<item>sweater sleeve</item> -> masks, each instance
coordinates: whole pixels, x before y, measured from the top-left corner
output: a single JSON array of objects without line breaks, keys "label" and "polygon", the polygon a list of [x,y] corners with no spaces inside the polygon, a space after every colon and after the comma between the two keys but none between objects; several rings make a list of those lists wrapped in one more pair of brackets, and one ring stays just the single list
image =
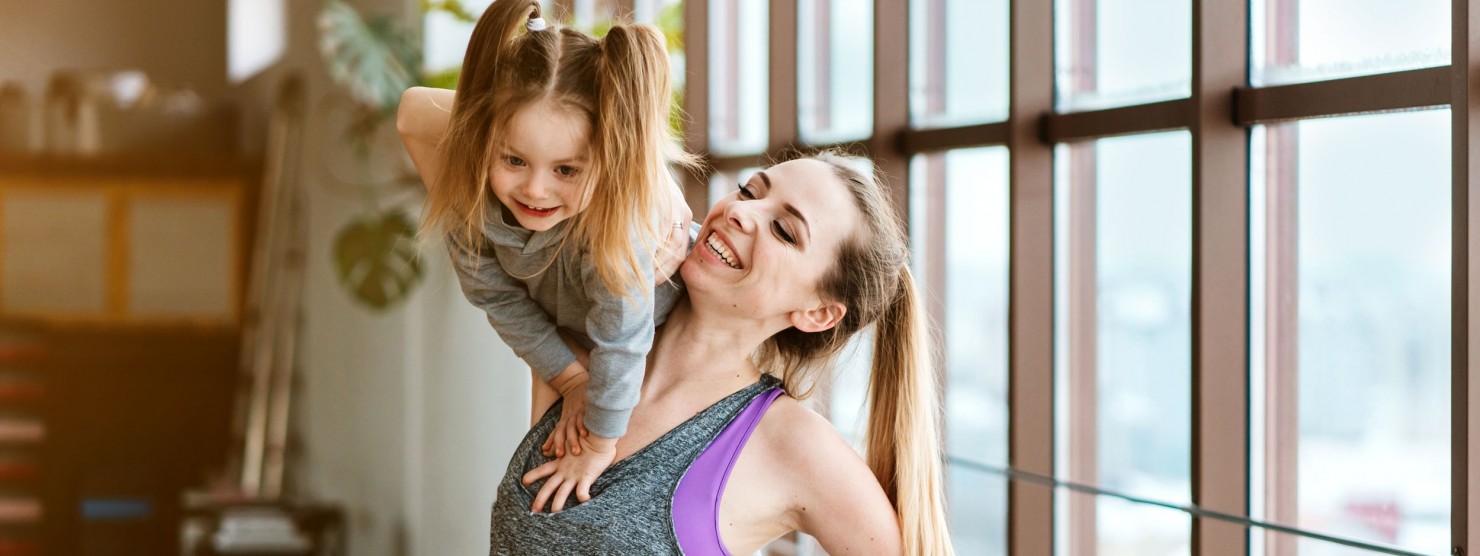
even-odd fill
[{"label": "sweater sleeve", "polygon": [[558,335],[554,321],[531,297],[525,285],[506,272],[491,251],[479,250],[470,257],[467,248],[448,236],[447,243],[460,286],[465,296],[472,304],[485,312],[490,323],[502,340],[547,383],[577,359],[574,354]]},{"label": "sweater sleeve", "polygon": [[625,435],[630,415],[638,401],[647,358],[654,336],[654,274],[652,256],[639,248],[637,255],[641,275],[637,287],[629,291],[627,296],[614,294],[600,277],[588,255],[583,255],[580,267],[585,289],[593,304],[586,317],[587,333],[593,343],[589,366],[590,380],[587,387],[588,405],[585,417],[585,426],[591,433],[604,438],[617,438]]}]

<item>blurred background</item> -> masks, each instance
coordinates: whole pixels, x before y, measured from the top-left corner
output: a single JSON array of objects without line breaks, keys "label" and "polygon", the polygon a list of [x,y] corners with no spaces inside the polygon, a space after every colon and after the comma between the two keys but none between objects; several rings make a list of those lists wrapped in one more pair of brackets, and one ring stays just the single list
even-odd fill
[{"label": "blurred background", "polygon": [[206,553],[469,554],[486,552],[488,515],[496,482],[528,422],[528,373],[457,290],[438,242],[422,247],[410,237],[422,190],[394,134],[393,115],[401,90],[418,83],[455,83],[462,46],[445,46],[438,67],[424,66],[424,13],[462,25],[449,42],[466,41],[471,16],[456,3],[432,5],[400,0],[349,3],[287,0],[59,2],[6,1],[0,8],[0,260],[0,554],[145,554]]}]

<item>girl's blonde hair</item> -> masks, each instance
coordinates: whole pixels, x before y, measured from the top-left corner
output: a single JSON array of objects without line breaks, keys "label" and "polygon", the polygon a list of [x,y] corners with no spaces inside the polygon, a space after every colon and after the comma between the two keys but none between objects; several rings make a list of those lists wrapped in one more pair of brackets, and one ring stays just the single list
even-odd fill
[{"label": "girl's blonde hair", "polygon": [[791,327],[764,341],[757,354],[761,368],[779,375],[787,392],[806,396],[822,371],[832,367],[837,355],[855,333],[872,324],[874,328],[873,358],[869,384],[869,413],[866,452],[868,463],[899,515],[905,555],[953,554],[945,517],[939,402],[933,369],[931,342],[909,265],[908,241],[886,191],[874,175],[854,169],[860,162],[837,152],[825,151],[812,157],[830,165],[835,176],[850,189],[865,227],[840,247],[835,264],[819,283],[819,293],[826,299],[843,303],[847,310],[839,323],[825,332],[807,333]]},{"label": "girl's blonde hair", "polygon": [[666,218],[669,213],[667,187],[675,187],[664,163],[692,166],[694,158],[677,147],[669,128],[670,70],[662,33],[647,25],[616,25],[601,39],[550,22],[544,30],[525,30],[529,21],[542,15],[538,0],[497,0],[479,18],[468,45],[447,132],[439,145],[442,173],[431,178],[422,230],[443,230],[457,246],[469,249],[481,245],[483,221],[500,206],[489,190],[490,165],[499,156],[515,112],[538,102],[550,102],[585,117],[590,127],[589,168],[584,171],[582,200],[589,200],[586,210],[574,216],[567,237],[589,252],[606,287],[619,294],[652,289],[643,282],[636,249],[651,251],[668,232]]}]

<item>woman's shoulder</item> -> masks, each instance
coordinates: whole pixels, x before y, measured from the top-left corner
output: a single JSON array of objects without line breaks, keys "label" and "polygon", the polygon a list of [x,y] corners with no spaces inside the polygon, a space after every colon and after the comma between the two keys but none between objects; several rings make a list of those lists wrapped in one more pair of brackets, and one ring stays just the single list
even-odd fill
[{"label": "woman's shoulder", "polygon": [[755,435],[766,448],[765,452],[785,469],[792,469],[800,471],[823,470],[842,464],[855,463],[860,466],[866,466],[861,457],[845,439],[829,420],[791,396],[783,394],[776,399],[758,424]]}]

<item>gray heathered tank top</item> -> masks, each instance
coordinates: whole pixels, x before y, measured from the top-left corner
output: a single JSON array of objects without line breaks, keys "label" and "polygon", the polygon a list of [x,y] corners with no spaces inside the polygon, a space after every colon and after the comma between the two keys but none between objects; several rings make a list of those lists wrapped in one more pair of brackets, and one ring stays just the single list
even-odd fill
[{"label": "gray heathered tank top", "polygon": [[591,486],[592,500],[579,505],[572,493],[563,512],[532,514],[529,509],[544,480],[525,487],[519,482],[524,473],[549,461],[538,449],[559,419],[561,404],[557,402],[529,432],[517,448],[498,490],[492,513],[491,555],[558,554],[563,555],[682,554],[673,529],[672,506],[674,491],[685,472],[710,443],[752,400],[780,382],[765,374],[760,381],[730,395],[669,431],[647,446],[610,466]]}]

